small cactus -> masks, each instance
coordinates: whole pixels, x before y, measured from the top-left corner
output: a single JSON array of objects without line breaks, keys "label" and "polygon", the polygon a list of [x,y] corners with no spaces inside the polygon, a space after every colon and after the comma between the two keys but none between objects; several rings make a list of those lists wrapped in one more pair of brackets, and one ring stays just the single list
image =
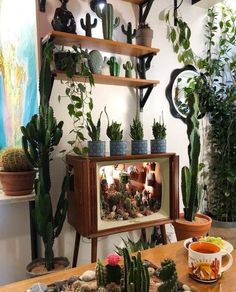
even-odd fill
[{"label": "small cactus", "polygon": [[33,169],[33,167],[29,162],[27,158],[23,149],[22,148],[8,147],[2,151],[1,158],[2,164],[4,171],[11,172],[15,172],[28,171]]},{"label": "small cactus", "polygon": [[101,288],[101,287],[105,287],[106,285],[106,271],[101,261],[98,259],[96,266],[96,274],[97,286]]},{"label": "small cactus", "polygon": [[164,119],[162,114],[162,121],[161,123],[161,118],[159,122],[156,122],[154,118],[154,120],[152,128],[152,132],[154,137],[154,139],[165,139],[166,137],[166,127],[164,123]]},{"label": "small cactus", "polygon": [[140,58],[138,63],[137,64],[137,70],[139,74],[139,77],[142,79],[146,79],[146,71],[148,71],[150,69],[151,65],[151,63],[153,56],[149,56],[146,58]]},{"label": "small cactus", "polygon": [[158,274],[159,278],[164,282],[159,286],[158,291],[161,292],[178,292],[178,278],[176,270],[176,266],[173,260],[169,259],[167,259],[162,262],[161,263],[161,267],[158,272]]},{"label": "small cactus", "polygon": [[128,22],[127,28],[126,31],[124,25],[121,26],[122,31],[127,37],[127,43],[132,44],[132,40],[136,35],[136,29],[132,30],[132,26],[131,22]]},{"label": "small cactus", "polygon": [[129,61],[127,61],[126,64],[123,64],[123,67],[125,71],[125,77],[128,78],[132,78],[132,71],[134,67],[132,63]]},{"label": "small cactus", "polygon": [[85,29],[86,36],[92,37],[92,28],[95,28],[97,25],[97,19],[95,18],[93,23],[91,23],[91,17],[89,13],[87,13],[86,16],[86,22],[83,21],[85,20],[81,18],[80,21],[81,26],[84,31]]},{"label": "small cactus", "polygon": [[137,119],[133,119],[133,123],[134,124],[130,125],[130,135],[131,139],[135,141],[139,140],[143,140],[144,135],[143,131],[143,127],[141,121],[136,118]]},{"label": "small cactus", "polygon": [[116,61],[116,57],[112,56],[114,57],[111,57],[109,61],[107,61],[107,63],[110,67],[110,75],[113,76],[119,76],[120,70],[120,66],[118,62]]}]

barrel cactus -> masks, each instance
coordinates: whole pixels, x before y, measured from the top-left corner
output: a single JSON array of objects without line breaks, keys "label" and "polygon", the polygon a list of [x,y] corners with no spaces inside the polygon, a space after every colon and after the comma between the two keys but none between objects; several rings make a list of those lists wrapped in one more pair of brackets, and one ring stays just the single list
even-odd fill
[{"label": "barrel cactus", "polygon": [[97,74],[101,74],[101,71],[103,63],[103,58],[101,54],[98,50],[93,50],[89,53],[89,57],[88,61],[89,67],[92,72],[92,73]]},{"label": "barrel cactus", "polygon": [[9,147],[2,151],[1,157],[2,165],[4,171],[9,172],[16,172],[29,171],[33,169],[33,166],[29,163],[27,159],[24,150],[21,148],[13,147]]}]

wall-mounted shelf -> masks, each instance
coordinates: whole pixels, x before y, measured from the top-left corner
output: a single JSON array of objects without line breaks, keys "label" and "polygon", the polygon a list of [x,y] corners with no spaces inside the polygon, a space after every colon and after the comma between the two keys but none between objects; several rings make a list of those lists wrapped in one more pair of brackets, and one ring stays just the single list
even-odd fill
[{"label": "wall-mounted shelf", "polygon": [[[160,84],[158,80],[153,80],[139,79],[133,78],[117,77],[106,75],[95,74],[93,75],[95,84],[102,84],[111,85],[122,86],[135,87],[139,88],[145,86]],[[63,72],[55,71],[55,80],[69,80],[69,78]],[[85,78],[78,75],[79,76],[74,76],[73,79],[74,81],[83,82],[85,81]]]},{"label": "wall-mounted shelf", "polygon": [[57,31],[53,31],[47,35],[43,40],[45,43],[48,39],[52,39],[55,45],[59,45],[70,46],[76,45],[76,46],[80,45],[85,48],[90,49],[94,49],[106,52],[137,57],[144,56],[150,54],[155,54],[159,52],[159,48],[154,48],[137,45],[129,44],[123,42],[119,42],[111,40],[107,40],[91,37],[84,36],[80,35],[67,33]]}]

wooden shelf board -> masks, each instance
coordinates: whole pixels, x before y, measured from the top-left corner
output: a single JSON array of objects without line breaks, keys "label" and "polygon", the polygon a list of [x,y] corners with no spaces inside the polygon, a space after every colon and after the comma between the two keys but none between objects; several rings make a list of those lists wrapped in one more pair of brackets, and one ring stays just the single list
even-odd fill
[{"label": "wooden shelf board", "polygon": [[5,195],[5,194],[1,189],[0,191],[0,205],[15,203],[26,202],[33,201],[35,200],[35,196],[34,193],[28,195],[18,196],[9,196]]},{"label": "wooden shelf board", "polygon": [[[150,85],[154,85],[159,84],[159,80],[153,80],[137,79],[133,78],[117,77],[106,75],[94,74],[94,80],[95,84],[101,84],[112,85],[121,86],[136,87],[140,87]],[[55,71],[55,75],[56,75],[55,79],[58,80],[69,80],[69,78],[62,72]],[[73,76],[73,80],[80,82],[84,82],[86,78],[78,76]]]},{"label": "wooden shelf board", "polygon": [[130,56],[139,57],[148,54],[155,54],[159,52],[159,48],[154,48],[137,45],[129,44],[123,42],[119,42],[111,40],[107,40],[96,38],[79,35],[56,31],[53,31],[47,35],[43,40],[43,43],[50,38],[50,36],[54,39],[54,43],[57,45],[71,46],[76,45],[81,45],[81,47],[89,49],[96,49],[101,51]]}]

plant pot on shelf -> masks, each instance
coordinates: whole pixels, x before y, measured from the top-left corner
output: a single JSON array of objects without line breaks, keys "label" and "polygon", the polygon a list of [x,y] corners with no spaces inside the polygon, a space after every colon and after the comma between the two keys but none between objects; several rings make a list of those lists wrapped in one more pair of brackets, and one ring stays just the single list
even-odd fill
[{"label": "plant pot on shelf", "polygon": [[139,45],[150,47],[152,46],[153,32],[153,30],[152,29],[148,27],[143,27],[145,28],[141,28],[137,29],[136,36],[136,44]]},{"label": "plant pot on shelf", "polygon": [[105,155],[105,141],[88,141],[88,155],[91,157],[104,157]]},{"label": "plant pot on shelf", "polygon": [[151,153],[153,154],[158,153],[162,153],[166,152],[166,139],[155,139],[151,140]]},{"label": "plant pot on shelf", "polygon": [[54,265],[54,269],[53,269],[49,271],[45,268],[45,259],[43,258],[36,259],[27,265],[26,269],[26,273],[28,278],[32,278],[36,277],[53,273],[63,270],[67,269],[70,267],[70,263],[68,259],[65,257],[56,257],[53,259]]},{"label": "plant pot on shelf", "polygon": [[236,247],[236,222],[225,222],[214,220],[212,220],[212,225],[210,230],[209,233],[210,236],[219,237],[221,237],[232,244],[235,249]]},{"label": "plant pot on shelf", "polygon": [[110,141],[110,155],[113,156],[120,156],[127,155],[127,142],[125,141]]},{"label": "plant pot on shelf", "polygon": [[147,154],[147,147],[148,145],[147,140],[132,140],[131,143],[131,151],[132,155],[143,154]]},{"label": "plant pot on shelf", "polygon": [[202,236],[207,235],[211,227],[212,221],[212,220],[209,216],[202,214],[196,214],[195,219],[194,221],[188,221],[184,219],[184,215],[182,212],[179,217],[173,224],[173,225],[175,229],[176,236],[178,241],[193,237],[198,237]]}]

